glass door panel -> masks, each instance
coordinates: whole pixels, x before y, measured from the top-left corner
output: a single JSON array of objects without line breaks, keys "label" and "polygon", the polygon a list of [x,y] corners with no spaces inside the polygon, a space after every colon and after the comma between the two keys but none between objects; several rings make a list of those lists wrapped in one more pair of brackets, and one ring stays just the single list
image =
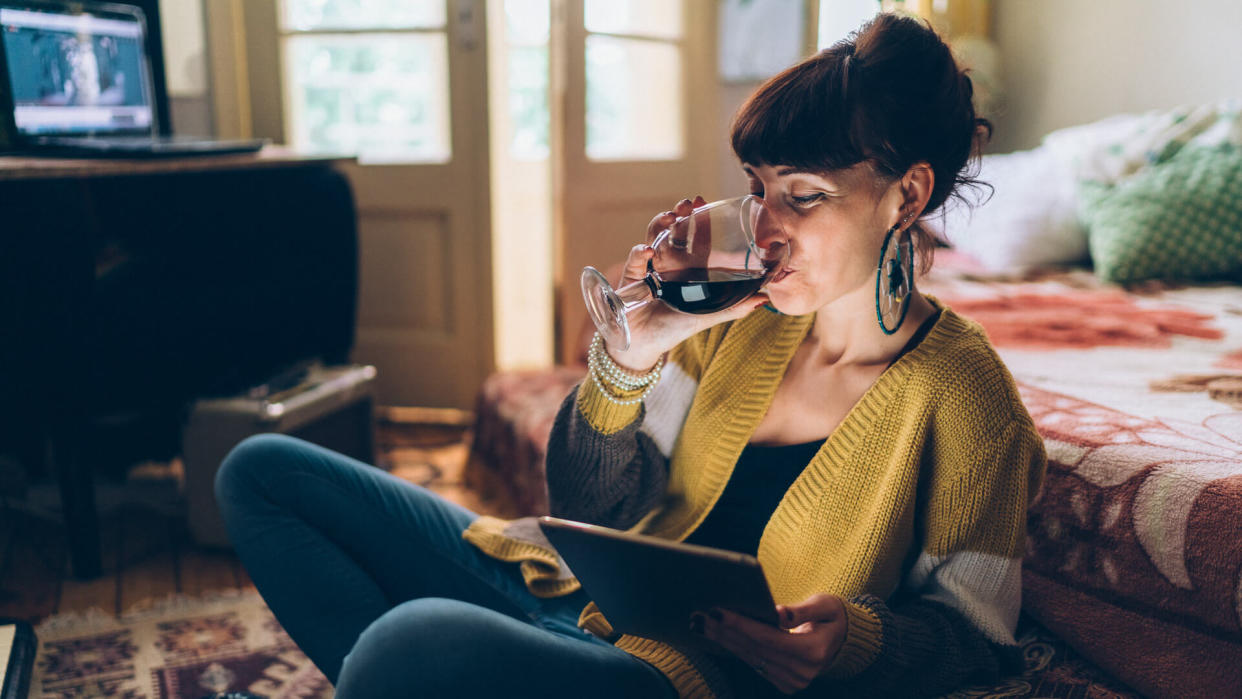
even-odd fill
[{"label": "glass door panel", "polygon": [[596,161],[631,161],[678,160],[685,154],[685,95],[683,91],[683,9],[681,0],[586,0],[584,5],[586,113],[586,158]]},{"label": "glass door panel", "polygon": [[451,156],[447,91],[447,40],[443,33],[411,34],[368,33],[364,35],[303,34],[285,37],[288,134],[291,145],[303,153],[356,153],[361,162],[446,162]]},{"label": "glass door panel", "polygon": [[279,26],[285,93],[285,130],[288,143],[300,152],[357,155],[361,163],[444,163],[452,158],[449,105],[447,12],[445,2],[398,0],[281,0],[279,7]]},{"label": "glass door panel", "polygon": [[681,0],[586,0],[584,28],[590,32],[654,37],[675,40],[683,36]]},{"label": "glass door panel", "polygon": [[673,44],[600,35],[589,35],[586,40],[587,119],[587,156],[593,160],[665,160],[681,158],[684,149],[682,108],[684,97],[681,87],[681,57],[679,47]]},{"label": "glass door panel", "polygon": [[281,28],[286,31],[309,31],[313,30],[443,28],[446,23],[445,3],[426,0],[284,0],[281,4]]}]

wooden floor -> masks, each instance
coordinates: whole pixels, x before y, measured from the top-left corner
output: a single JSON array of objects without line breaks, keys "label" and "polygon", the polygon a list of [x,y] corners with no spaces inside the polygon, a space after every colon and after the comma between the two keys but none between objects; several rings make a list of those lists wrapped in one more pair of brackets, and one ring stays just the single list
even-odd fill
[{"label": "wooden floor", "polygon": [[[101,516],[100,528],[104,574],[97,579],[82,581],[71,578],[64,529],[54,520],[10,508],[0,512],[0,617],[11,616],[36,623],[49,615],[97,608],[118,615],[143,600],[178,593],[197,595],[210,591],[251,587],[247,573],[232,552],[200,548],[191,539],[183,516],[163,514],[149,507],[123,506]],[[469,430],[465,419],[436,424],[417,424],[398,412],[397,417],[407,421],[381,420],[377,429],[377,459],[381,466],[402,477],[429,487],[477,511],[504,515],[508,509],[504,503],[483,500],[463,484],[461,474],[468,452]]]},{"label": "wooden floor", "polygon": [[9,537],[4,543],[0,592],[0,614],[36,622],[51,614],[97,608],[117,615],[141,600],[173,593],[199,594],[209,591],[249,586],[247,575],[232,553],[197,548],[189,538],[184,520],[134,506],[109,513],[100,523],[103,576],[82,582],[69,576],[64,530],[53,521],[21,512],[10,512],[5,517]]}]

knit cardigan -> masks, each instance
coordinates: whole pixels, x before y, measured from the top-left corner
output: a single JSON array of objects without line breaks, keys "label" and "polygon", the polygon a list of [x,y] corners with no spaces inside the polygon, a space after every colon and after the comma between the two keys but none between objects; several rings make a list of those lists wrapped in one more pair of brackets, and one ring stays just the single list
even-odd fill
[{"label": "knit cardigan", "polygon": [[[793,604],[825,591],[844,599],[848,626],[843,644],[825,675],[805,691],[809,696],[938,694],[972,682],[989,682],[1014,661],[1027,505],[1037,492],[1046,466],[1043,446],[1011,377],[979,326],[946,308],[924,339],[886,370],[854,406],[783,497],[764,529],[757,553],[777,604]],[[643,402],[624,406],[609,399],[592,380],[583,381],[561,408],[550,439],[547,472],[552,514],[682,541],[706,518],[727,484],[736,461],[767,410],[791,358],[811,327],[812,316],[786,316],[757,310],[742,319],[710,328],[672,350],[660,383]],[[739,672],[736,660],[622,634],[614,643],[662,671],[683,697],[746,696],[773,688],[754,673]],[[534,593],[559,596],[578,587],[548,547],[523,541],[518,525],[481,517],[464,537],[492,556],[519,562]],[[601,637],[615,636],[594,604],[584,610],[579,624]],[[619,392],[612,396],[624,400],[638,394]]]}]

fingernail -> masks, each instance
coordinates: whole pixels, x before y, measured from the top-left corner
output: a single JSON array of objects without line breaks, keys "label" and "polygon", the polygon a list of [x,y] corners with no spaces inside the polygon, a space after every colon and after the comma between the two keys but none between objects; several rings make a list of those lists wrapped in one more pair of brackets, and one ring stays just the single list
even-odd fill
[{"label": "fingernail", "polygon": [[717,622],[723,622],[723,616],[720,611],[716,609],[708,610],[708,616],[712,619]]},{"label": "fingernail", "polygon": [[691,615],[689,624],[689,628],[691,632],[702,635],[704,632],[704,625],[705,621],[703,615],[696,612]]}]

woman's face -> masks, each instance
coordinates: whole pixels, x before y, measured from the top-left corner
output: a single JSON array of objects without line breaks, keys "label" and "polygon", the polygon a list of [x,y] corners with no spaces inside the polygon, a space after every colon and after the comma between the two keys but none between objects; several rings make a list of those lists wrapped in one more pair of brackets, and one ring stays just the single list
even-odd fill
[{"label": "woman's face", "polygon": [[869,164],[861,163],[850,168],[826,173],[815,173],[778,165],[745,165],[751,192],[761,196],[783,225],[790,239],[790,257],[785,272],[773,279],[765,289],[774,307],[789,316],[814,312],[850,293],[874,285],[876,267],[885,233],[898,219],[901,204],[900,181],[885,182],[879,178]]}]

